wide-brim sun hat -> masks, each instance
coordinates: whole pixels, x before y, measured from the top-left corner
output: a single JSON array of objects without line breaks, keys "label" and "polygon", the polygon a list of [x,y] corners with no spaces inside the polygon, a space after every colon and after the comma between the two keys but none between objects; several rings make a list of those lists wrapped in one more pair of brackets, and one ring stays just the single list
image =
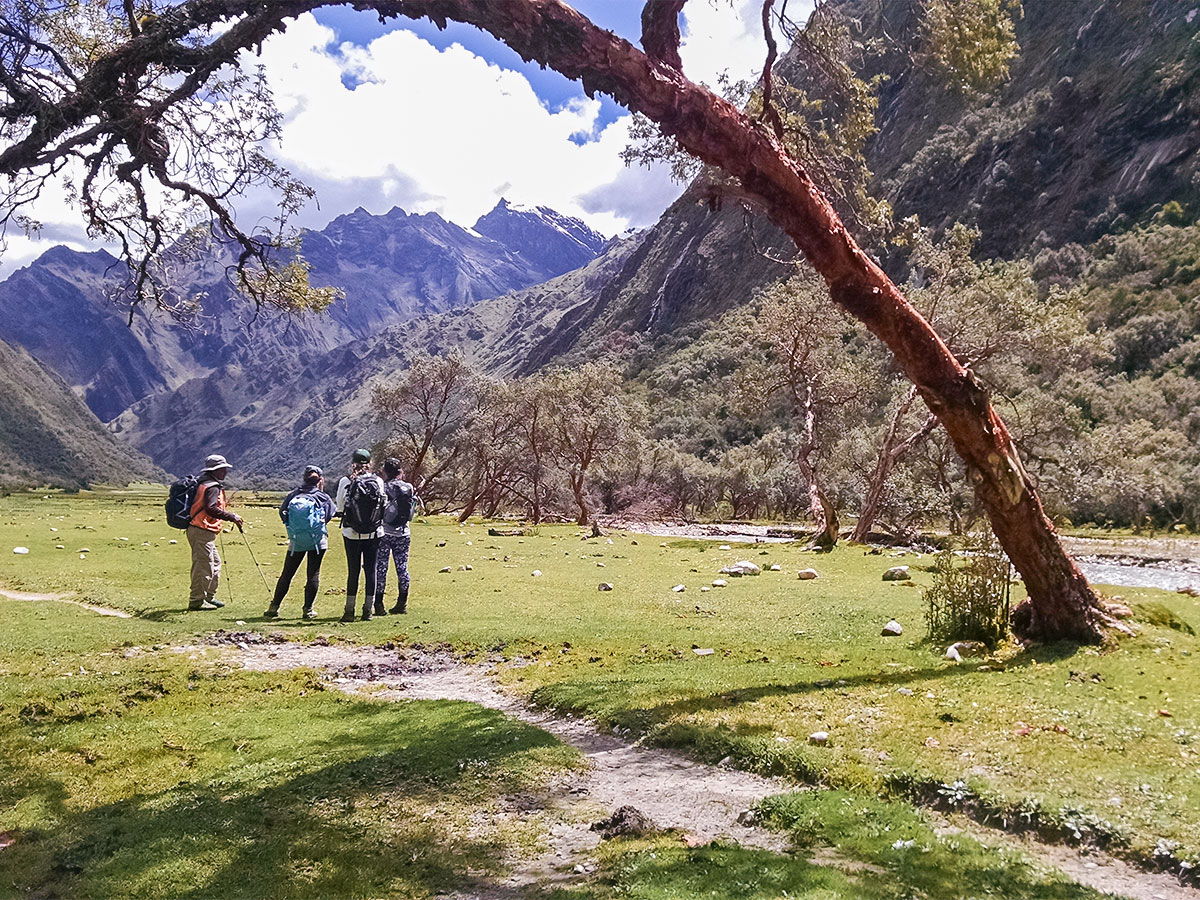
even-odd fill
[{"label": "wide-brim sun hat", "polygon": [[232,467],[223,455],[215,454],[207,456],[205,462],[204,472],[208,472],[226,468],[232,469]]}]

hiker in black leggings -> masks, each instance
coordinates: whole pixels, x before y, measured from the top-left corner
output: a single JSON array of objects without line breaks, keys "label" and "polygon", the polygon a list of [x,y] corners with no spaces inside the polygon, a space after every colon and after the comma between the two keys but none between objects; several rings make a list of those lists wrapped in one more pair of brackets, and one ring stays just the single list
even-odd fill
[{"label": "hiker in black leggings", "polygon": [[[362,613],[363,621],[370,620],[374,614],[387,615],[380,603],[378,611],[374,604],[378,546],[382,530],[382,505],[384,494],[384,483],[379,476],[371,474],[369,450],[359,449],[354,452],[348,475],[342,478],[338,486],[336,504],[338,515],[342,517],[342,533],[346,551],[348,570],[345,605],[341,621],[350,622],[354,621],[360,571],[365,575],[365,598]],[[352,482],[373,482],[377,482],[380,504],[378,523],[370,531],[358,531],[347,524],[346,508]]]},{"label": "hiker in black leggings", "polygon": [[301,487],[294,490],[285,497],[279,508],[280,517],[287,528],[289,543],[281,575],[278,580],[273,598],[263,617],[271,619],[278,618],[280,606],[302,561],[307,557],[307,567],[302,616],[306,619],[316,619],[315,601],[319,587],[319,575],[324,553],[328,546],[326,523],[334,517],[336,512],[333,502],[323,491],[323,477],[320,467],[310,465],[304,469]]}]

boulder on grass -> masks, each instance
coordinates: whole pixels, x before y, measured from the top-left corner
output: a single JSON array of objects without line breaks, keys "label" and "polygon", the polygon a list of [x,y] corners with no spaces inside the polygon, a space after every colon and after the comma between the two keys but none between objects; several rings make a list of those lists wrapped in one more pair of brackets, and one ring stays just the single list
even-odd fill
[{"label": "boulder on grass", "polygon": [[896,566],[889,569],[882,576],[882,581],[905,581],[910,579],[909,566],[905,565],[901,566]]},{"label": "boulder on grass", "polygon": [[883,628],[881,632],[881,636],[899,636],[903,634],[903,627],[894,619],[888,622]]},{"label": "boulder on grass", "polygon": [[598,585],[598,590],[603,592],[612,591],[614,586],[611,583],[603,582]]},{"label": "boulder on grass", "polygon": [[818,578],[818,572],[814,569],[808,568],[798,571],[798,578],[801,580],[812,580]]},{"label": "boulder on grass", "polygon": [[742,560],[723,567],[719,573],[739,577],[745,575],[759,575],[762,571],[760,567],[756,564],[747,560]]}]

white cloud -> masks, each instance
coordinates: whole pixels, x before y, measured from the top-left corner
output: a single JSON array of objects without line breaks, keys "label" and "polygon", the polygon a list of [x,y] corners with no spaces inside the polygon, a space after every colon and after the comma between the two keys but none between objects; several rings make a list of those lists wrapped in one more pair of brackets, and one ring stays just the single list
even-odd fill
[{"label": "white cloud", "polygon": [[[334,33],[306,15],[284,33],[267,41],[261,54],[285,120],[279,156],[300,175],[320,184],[324,220],[349,208],[340,198],[340,184],[374,182],[378,192],[366,209],[380,214],[396,204],[412,212],[435,212],[467,226],[505,197],[517,203],[547,205],[609,233],[649,223],[643,196],[623,208],[618,196],[610,209],[601,210],[583,199],[623,175],[619,152],[627,143],[628,117],[599,128],[600,102],[581,96],[555,111],[547,108],[523,75],[497,66],[456,44],[442,52],[410,32],[398,30],[379,37],[366,46],[333,46]],[[662,209],[678,191],[664,172],[652,172],[642,187],[662,198]]]}]

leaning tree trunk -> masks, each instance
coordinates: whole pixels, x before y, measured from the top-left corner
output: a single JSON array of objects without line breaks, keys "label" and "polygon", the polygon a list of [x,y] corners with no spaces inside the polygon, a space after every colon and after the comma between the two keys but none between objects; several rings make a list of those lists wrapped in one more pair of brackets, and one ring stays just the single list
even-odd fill
[{"label": "leaning tree trunk", "polygon": [[958,362],[934,330],[849,234],[820,188],[767,129],[727,102],[685,78],[661,47],[655,60],[557,0],[496,3],[492,0],[378,0],[364,4],[383,13],[467,22],[488,31],[528,59],[532,59],[582,83],[589,94],[600,90],[653,121],[690,153],[732,175],[796,245],[828,284],[832,300],[861,321],[892,350],[898,364],[946,429],[991,520],[995,534],[1024,579],[1029,597],[1014,612],[1014,625],[1021,636],[1046,640],[1098,641],[1104,624],[1117,624],[1101,608],[1099,600],[1060,543],[1005,428],[978,379]]}]

